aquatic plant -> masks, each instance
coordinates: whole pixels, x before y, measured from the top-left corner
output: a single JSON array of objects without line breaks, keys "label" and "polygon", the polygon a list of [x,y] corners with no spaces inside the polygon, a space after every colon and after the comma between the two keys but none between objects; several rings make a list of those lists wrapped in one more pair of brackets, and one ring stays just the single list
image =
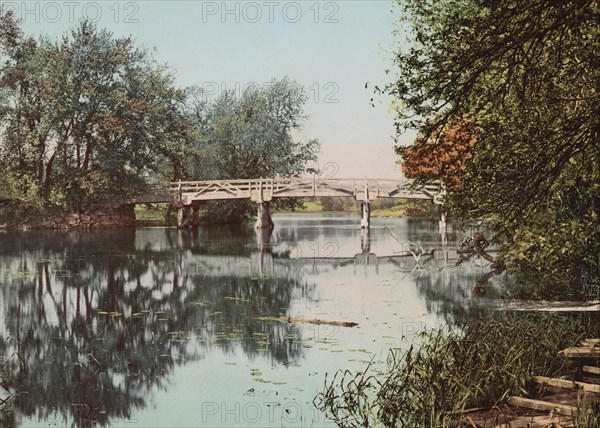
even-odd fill
[{"label": "aquatic plant", "polygon": [[529,395],[532,375],[553,375],[570,373],[573,369],[566,358],[557,356],[559,351],[573,344],[597,328],[597,320],[551,315],[528,315],[512,321],[502,322],[492,319],[467,325],[462,329],[440,329],[422,333],[407,351],[390,351],[388,359],[389,371],[380,377],[370,371],[370,363],[363,372],[338,372],[329,381],[326,377],[324,390],[315,399],[315,405],[341,426],[348,427],[394,426],[411,427],[450,427],[461,426],[461,415],[467,410],[497,406],[510,395]]}]

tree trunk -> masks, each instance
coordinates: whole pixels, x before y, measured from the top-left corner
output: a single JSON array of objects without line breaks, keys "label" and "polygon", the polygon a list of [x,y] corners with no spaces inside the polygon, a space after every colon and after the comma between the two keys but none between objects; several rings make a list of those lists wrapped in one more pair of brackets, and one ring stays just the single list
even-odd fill
[{"label": "tree trunk", "polygon": [[491,262],[491,263],[495,263],[496,262],[494,258],[488,253],[487,253],[483,247],[483,243],[485,242],[485,239],[482,233],[478,232],[473,235],[473,245],[478,254],[479,255],[483,258]]},{"label": "tree trunk", "polygon": [[44,184],[44,189],[47,190],[49,189],[51,182],[51,178],[53,163],[55,159],[56,155],[56,151],[55,151],[50,158],[46,166],[46,170]]},{"label": "tree trunk", "polygon": [[89,142],[87,142],[84,157],[83,166],[82,164],[82,169],[84,172],[89,170],[89,165],[91,157],[91,146]]}]

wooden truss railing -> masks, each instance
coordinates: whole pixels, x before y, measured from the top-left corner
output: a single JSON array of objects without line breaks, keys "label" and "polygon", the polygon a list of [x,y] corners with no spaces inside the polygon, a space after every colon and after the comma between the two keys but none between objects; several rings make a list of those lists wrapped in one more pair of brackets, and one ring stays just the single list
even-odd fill
[{"label": "wooden truss railing", "polygon": [[367,202],[381,198],[428,199],[440,204],[444,192],[438,183],[422,186],[417,185],[411,180],[367,179],[320,179],[314,178],[279,178],[236,180],[184,181],[171,183],[152,187],[146,196],[138,198],[138,202],[156,202],[162,200],[185,206],[202,201],[215,200],[248,199],[258,202],[268,202],[275,198],[288,197],[352,197],[360,201]]}]

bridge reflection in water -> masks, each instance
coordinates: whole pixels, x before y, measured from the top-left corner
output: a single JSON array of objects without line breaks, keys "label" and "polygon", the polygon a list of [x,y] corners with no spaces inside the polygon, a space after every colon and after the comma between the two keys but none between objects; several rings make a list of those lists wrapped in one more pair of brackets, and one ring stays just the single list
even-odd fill
[{"label": "bridge reflection in water", "polygon": [[[293,241],[273,242],[273,228],[255,229],[256,245],[249,248],[245,257],[233,256],[225,248],[215,249],[203,242],[197,229],[178,229],[178,245],[180,249],[191,250],[186,261],[181,254],[178,261],[182,267],[200,263],[205,267],[221,263],[221,272],[232,274],[239,271],[241,263],[246,263],[249,276],[280,276],[291,270],[297,270],[317,272],[319,266],[330,266],[335,267],[353,265],[357,268],[362,267],[366,276],[370,268],[378,273],[380,263],[393,263],[399,272],[408,273],[423,269],[425,262],[428,268],[434,267],[439,269],[453,265],[461,259],[457,248],[449,246],[445,228],[438,242],[421,243],[409,242],[398,242],[397,248],[389,254],[376,254],[371,251],[371,228],[361,229],[360,242],[356,242],[357,248],[360,243],[360,251],[351,256],[338,256],[338,243],[328,242],[323,244],[308,255],[303,253],[298,243]],[[223,265],[229,258],[232,263]],[[193,258],[198,255],[202,257]]]}]

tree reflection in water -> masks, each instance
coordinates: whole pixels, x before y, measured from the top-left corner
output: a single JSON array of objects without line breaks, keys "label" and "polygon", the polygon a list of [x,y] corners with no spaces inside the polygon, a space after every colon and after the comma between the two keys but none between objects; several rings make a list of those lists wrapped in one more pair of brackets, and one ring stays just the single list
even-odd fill
[{"label": "tree reflection in water", "polygon": [[259,236],[257,247],[246,245],[254,231],[244,229],[210,228],[195,234],[166,229],[55,233],[29,232],[0,235],[0,314],[2,322],[0,342],[2,394],[0,398],[1,426],[14,426],[22,416],[78,426],[105,425],[128,419],[147,404],[145,400],[151,388],[165,389],[174,366],[201,359],[215,346],[232,353],[241,348],[251,359],[268,352],[275,361],[283,363],[296,360],[302,355],[301,331],[292,325],[266,320],[286,313],[293,298],[311,299],[314,287],[302,281],[302,264],[273,264],[268,236]]},{"label": "tree reflection in water", "polygon": [[473,262],[456,264],[456,260],[444,261],[430,257],[424,260],[424,269],[414,276],[418,292],[423,296],[428,311],[435,313],[443,319],[445,324],[456,325],[466,321],[480,319],[488,315],[491,309],[490,304],[494,299],[500,299],[504,297],[500,292],[501,288],[492,283],[486,285],[485,299],[482,299],[479,290],[482,278],[490,279],[488,265],[477,267]]}]

